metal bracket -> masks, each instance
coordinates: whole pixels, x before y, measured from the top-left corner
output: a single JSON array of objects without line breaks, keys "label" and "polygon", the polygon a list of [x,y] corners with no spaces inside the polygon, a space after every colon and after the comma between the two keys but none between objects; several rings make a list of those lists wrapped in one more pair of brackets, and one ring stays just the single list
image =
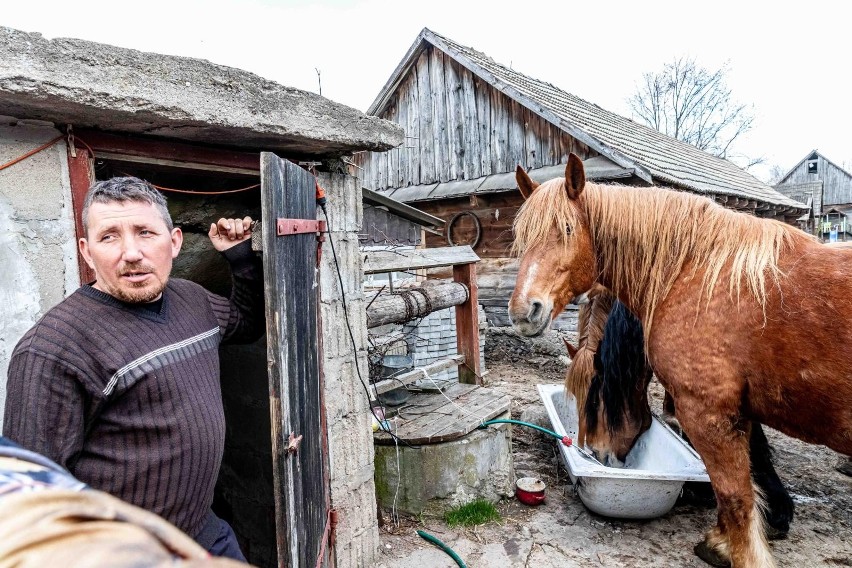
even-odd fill
[{"label": "metal bracket", "polygon": [[66,129],[67,137],[67,142],[71,157],[77,158],[77,155],[73,131],[73,126],[70,124],[68,124]]},{"label": "metal bracket", "polygon": [[282,236],[298,234],[316,233],[318,232],[322,233],[326,231],[326,222],[323,220],[294,219],[278,218],[276,221],[277,235]]}]

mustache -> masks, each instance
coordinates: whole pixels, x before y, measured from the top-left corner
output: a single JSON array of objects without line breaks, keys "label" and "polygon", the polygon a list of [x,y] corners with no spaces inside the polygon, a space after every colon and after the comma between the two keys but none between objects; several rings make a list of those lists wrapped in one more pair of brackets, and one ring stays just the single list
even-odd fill
[{"label": "mustache", "polygon": [[144,263],[137,263],[133,264],[126,264],[118,269],[118,276],[123,276],[136,273],[152,273],[155,271],[154,267],[148,264]]}]

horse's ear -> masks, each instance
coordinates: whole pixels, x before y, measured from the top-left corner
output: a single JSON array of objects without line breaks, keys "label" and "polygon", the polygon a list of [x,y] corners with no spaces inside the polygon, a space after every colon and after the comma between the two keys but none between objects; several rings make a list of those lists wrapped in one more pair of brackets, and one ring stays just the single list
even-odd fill
[{"label": "horse's ear", "polygon": [[567,339],[563,338],[566,348],[572,360],[575,359],[578,352],[578,348],[570,344]]},{"label": "horse's ear", "polygon": [[575,153],[570,153],[566,166],[565,175],[565,182],[566,190],[570,199],[577,199],[584,189],[586,179],[582,161]]},{"label": "horse's ear", "polygon": [[518,164],[516,168],[516,180],[520,191],[524,199],[528,199],[534,190],[540,185],[532,180],[520,164]]}]

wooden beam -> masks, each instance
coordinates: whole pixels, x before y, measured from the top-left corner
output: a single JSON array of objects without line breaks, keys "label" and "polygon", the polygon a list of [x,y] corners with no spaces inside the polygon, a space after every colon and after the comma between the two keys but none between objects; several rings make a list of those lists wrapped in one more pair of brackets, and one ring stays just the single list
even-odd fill
[{"label": "wooden beam", "polygon": [[259,171],[251,169],[214,165],[196,162],[179,161],[165,158],[158,158],[128,154],[99,150],[96,155],[100,159],[134,163],[139,163],[178,169],[186,170],[236,174],[257,177],[259,176]]},{"label": "wooden beam", "polygon": [[260,154],[255,152],[241,152],[158,139],[117,135],[95,130],[83,129],[74,129],[75,136],[95,151],[95,155],[99,157],[99,150],[132,156],[146,156],[156,158],[167,158],[179,162],[186,162],[250,170],[256,173],[260,171]]},{"label": "wooden beam", "polygon": [[465,303],[469,296],[469,292],[466,286],[460,283],[453,282],[433,286],[412,288],[400,290],[395,293],[383,293],[371,301],[367,311],[367,329],[391,323],[401,323],[416,318],[425,316],[432,312]]},{"label": "wooden beam", "polygon": [[444,220],[429,214],[404,203],[395,200],[380,193],[371,190],[367,188],[362,188],[362,194],[364,202],[372,204],[386,207],[392,212],[399,216],[427,227],[435,227],[442,228],[445,224]]},{"label": "wooden beam", "polygon": [[376,394],[381,394],[412,383],[419,379],[424,379],[427,374],[432,375],[454,366],[463,365],[465,361],[464,355],[458,354],[436,361],[428,365],[408,371],[389,379],[378,381],[371,386],[370,391],[371,398],[375,398]]},{"label": "wooden beam", "polygon": [[468,301],[456,306],[456,318],[457,352],[465,356],[465,364],[459,366],[459,382],[464,383],[482,385],[480,358],[478,309],[478,289],[475,263],[459,264],[453,266],[454,281],[466,285],[469,291]]},{"label": "wooden beam", "polygon": [[[68,162],[72,201],[72,205],[74,216],[77,241],[86,236],[82,220],[82,210],[87,192],[94,180],[94,171],[91,154],[85,149],[79,146],[76,149],[76,157],[72,155],[70,147],[68,151]],[[85,261],[77,248],[77,254],[79,274],[81,285],[95,281],[95,274]]]},{"label": "wooden beam", "polygon": [[441,267],[478,262],[480,259],[468,245],[453,247],[439,247],[423,249],[399,250],[384,250],[368,251],[364,253],[363,264],[363,274],[372,274],[399,271],[410,271],[421,269]]}]

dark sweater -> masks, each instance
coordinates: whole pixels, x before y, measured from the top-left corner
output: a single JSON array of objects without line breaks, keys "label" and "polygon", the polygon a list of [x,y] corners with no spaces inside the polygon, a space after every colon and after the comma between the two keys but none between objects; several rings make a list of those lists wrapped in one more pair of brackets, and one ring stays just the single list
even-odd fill
[{"label": "dark sweater", "polygon": [[3,434],[29,450],[43,454],[68,469],[81,481],[164,517],[191,536],[197,536],[209,511],[223,452],[225,429],[219,378],[218,345],[224,342],[251,342],[262,336],[264,325],[262,272],[247,242],[224,252],[231,265],[234,285],[230,300],[209,292],[189,280],[169,279],[159,313],[137,305],[129,305],[88,285],[82,287],[52,309],[19,341],[10,360]]}]

